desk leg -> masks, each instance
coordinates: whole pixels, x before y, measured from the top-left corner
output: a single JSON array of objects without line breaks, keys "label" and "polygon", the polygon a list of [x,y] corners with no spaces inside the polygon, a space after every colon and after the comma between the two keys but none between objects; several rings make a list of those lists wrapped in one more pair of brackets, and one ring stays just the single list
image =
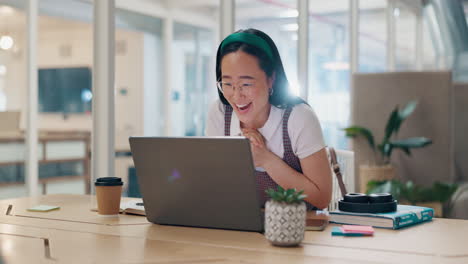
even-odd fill
[{"label": "desk leg", "polygon": [[85,188],[85,194],[91,194],[91,173],[90,169],[91,157],[91,152],[90,139],[88,138],[85,145],[86,145],[85,149],[86,157],[83,161],[84,170]]},{"label": "desk leg", "polygon": [[43,189],[42,190],[42,194],[45,195],[47,194],[47,186],[46,182],[43,182],[42,185]]},{"label": "desk leg", "polygon": [[90,194],[91,188],[90,184],[91,184],[90,178],[89,174],[87,175],[86,175],[84,180],[85,184],[85,194]]}]

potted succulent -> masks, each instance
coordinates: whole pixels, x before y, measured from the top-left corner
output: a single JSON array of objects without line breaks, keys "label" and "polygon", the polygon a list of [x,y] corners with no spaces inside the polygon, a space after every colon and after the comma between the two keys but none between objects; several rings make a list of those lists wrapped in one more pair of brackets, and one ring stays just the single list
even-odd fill
[{"label": "potted succulent", "polygon": [[271,199],[266,202],[265,211],[265,236],[274,246],[296,246],[302,241],[304,237],[306,217],[306,206],[303,200],[306,196],[302,191],[296,191],[296,189],[288,189],[286,190],[279,186],[277,190],[269,189],[265,191]]},{"label": "potted succulent", "polygon": [[390,180],[395,178],[395,169],[390,163],[391,155],[394,149],[402,149],[407,155],[411,155],[410,149],[424,147],[432,143],[430,139],[423,137],[415,137],[403,139],[395,139],[396,136],[402,124],[413,112],[417,106],[417,101],[410,101],[407,105],[400,110],[398,104],[390,115],[386,125],[383,140],[377,145],[376,145],[373,134],[369,129],[361,126],[351,126],[344,129],[347,137],[353,138],[359,136],[364,137],[373,151],[375,159],[375,165],[370,166],[366,165],[362,165],[359,167],[359,171],[361,186],[361,192],[365,192],[367,183],[371,180],[375,180],[379,181],[386,180]]}]

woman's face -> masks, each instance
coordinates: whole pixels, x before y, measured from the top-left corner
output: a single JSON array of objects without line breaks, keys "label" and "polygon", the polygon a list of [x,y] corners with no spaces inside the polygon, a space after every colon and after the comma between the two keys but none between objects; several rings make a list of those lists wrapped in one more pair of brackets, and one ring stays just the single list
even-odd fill
[{"label": "woman's face", "polygon": [[254,128],[258,128],[263,127],[268,118],[270,109],[269,98],[269,90],[272,86],[273,82],[273,78],[269,78],[260,67],[258,59],[256,57],[242,51],[236,51],[228,54],[224,56],[221,62],[221,71],[222,75],[221,80],[223,84],[223,94],[236,113],[243,127]]}]

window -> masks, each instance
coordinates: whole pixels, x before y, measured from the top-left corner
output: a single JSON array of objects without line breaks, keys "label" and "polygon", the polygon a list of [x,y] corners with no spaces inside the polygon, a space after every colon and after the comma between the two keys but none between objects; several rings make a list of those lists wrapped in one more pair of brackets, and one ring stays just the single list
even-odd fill
[{"label": "window", "polygon": [[277,47],[281,57],[285,71],[287,77],[293,93],[299,95],[299,89],[297,77],[297,42],[298,36],[297,32],[298,28],[297,19],[298,15],[296,1],[281,0],[279,1],[249,1],[236,3],[236,25],[235,30],[253,28],[263,31],[270,36],[275,43]]},{"label": "window", "polygon": [[348,27],[349,13],[347,8],[349,0],[333,0],[325,4],[319,1],[309,1],[309,85],[308,100],[317,114],[320,120],[326,144],[333,147],[343,149],[347,149],[347,142],[344,133],[341,129],[347,126],[349,121],[350,94],[349,93],[349,49],[348,42],[349,36]]},{"label": "window", "polygon": [[360,2],[359,14],[360,18],[359,27],[359,72],[381,72],[386,71],[387,26],[386,25],[386,13],[387,1],[383,0],[361,0]]},{"label": "window", "polygon": [[179,136],[190,136],[203,135],[205,128],[205,122],[209,105],[211,102],[209,94],[213,93],[217,89],[215,83],[215,71],[213,65],[215,60],[214,33],[208,29],[180,23],[174,23],[173,60],[172,64],[173,71],[170,108],[171,106],[171,115],[172,135]]}]

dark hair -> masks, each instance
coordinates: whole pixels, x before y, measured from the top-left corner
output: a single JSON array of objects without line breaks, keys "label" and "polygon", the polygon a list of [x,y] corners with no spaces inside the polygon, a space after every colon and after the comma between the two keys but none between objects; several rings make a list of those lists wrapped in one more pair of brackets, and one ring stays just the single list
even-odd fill
[{"label": "dark hair", "polygon": [[[272,86],[273,92],[269,97],[269,103],[279,108],[286,108],[286,107],[302,103],[307,103],[302,99],[289,93],[289,85],[278,50],[272,39],[265,33],[259,30],[250,28],[250,29],[236,31],[236,33],[242,32],[256,35],[266,41],[272,52],[273,58],[272,58],[262,49],[246,43],[240,42],[233,42],[226,45],[221,49],[222,41],[220,44],[217,51],[216,66],[216,77],[217,81],[221,81],[222,74],[221,71],[221,62],[223,57],[227,54],[241,50],[242,51],[256,57],[259,62],[259,66],[265,73],[268,77],[272,77],[275,73],[275,78]],[[223,104],[227,105],[229,104],[222,92],[218,90],[219,97]]]}]

